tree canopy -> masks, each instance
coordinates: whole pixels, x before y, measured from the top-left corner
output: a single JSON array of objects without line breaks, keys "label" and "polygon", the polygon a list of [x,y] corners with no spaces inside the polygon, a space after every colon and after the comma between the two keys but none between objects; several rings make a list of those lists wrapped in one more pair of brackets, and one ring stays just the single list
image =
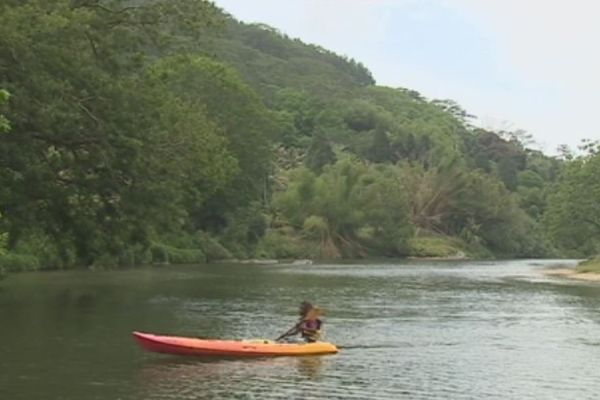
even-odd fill
[{"label": "tree canopy", "polygon": [[598,153],[592,145],[587,156],[563,161],[530,149],[528,135],[523,132],[496,132],[472,127],[470,115],[452,100],[429,100],[415,90],[377,86],[369,70],[360,62],[290,37],[264,24],[244,24],[207,1],[199,0],[18,0],[7,0],[0,4],[0,228],[13,264],[59,267],[100,264],[109,265],[155,262],[192,262],[231,257],[346,257],[436,255],[436,250],[422,248],[431,239],[470,256],[535,256],[594,253],[598,251]]},{"label": "tree canopy", "polygon": [[548,209],[544,216],[550,236],[556,245],[564,251],[575,256],[595,254],[600,253],[600,150],[594,146],[589,154],[576,158],[567,164],[548,199]]}]

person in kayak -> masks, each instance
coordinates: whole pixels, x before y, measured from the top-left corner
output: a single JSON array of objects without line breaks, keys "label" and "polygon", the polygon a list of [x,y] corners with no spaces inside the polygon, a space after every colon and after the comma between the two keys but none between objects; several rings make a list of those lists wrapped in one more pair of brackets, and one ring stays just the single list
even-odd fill
[{"label": "person in kayak", "polygon": [[320,337],[320,332],[322,325],[322,321],[318,318],[321,314],[319,307],[314,306],[309,302],[303,301],[299,308],[300,320],[289,330],[276,339],[276,342],[292,336],[299,334],[306,342],[311,343],[318,341]]}]

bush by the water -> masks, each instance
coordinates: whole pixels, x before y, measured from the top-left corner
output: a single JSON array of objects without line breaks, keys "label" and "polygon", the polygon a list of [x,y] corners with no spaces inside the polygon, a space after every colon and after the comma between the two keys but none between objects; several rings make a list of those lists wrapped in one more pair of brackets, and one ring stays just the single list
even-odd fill
[{"label": "bush by the water", "polygon": [[234,258],[230,251],[225,248],[219,241],[207,233],[199,231],[196,235],[195,242],[196,240],[197,245],[202,251],[205,255],[207,261],[222,260]]},{"label": "bush by the water", "polygon": [[198,249],[184,249],[178,248],[164,244],[157,243],[152,246],[150,250],[152,258],[152,263],[157,264],[185,264],[206,263],[206,256],[202,250]]},{"label": "bush by the water", "polygon": [[447,257],[453,257],[460,254],[466,254],[464,244],[457,239],[452,238],[427,236],[428,237],[416,237],[409,240],[410,254],[416,257],[438,257],[442,258]]},{"label": "bush by the water", "polygon": [[311,243],[306,241],[294,234],[290,229],[269,229],[257,247],[256,256],[260,258],[271,259],[291,259],[316,258],[319,254],[319,247],[317,243]]},{"label": "bush by the water", "polygon": [[13,253],[7,253],[0,256],[0,271],[14,272],[35,271],[40,269],[41,265],[40,261],[37,257],[30,255],[19,254]]}]

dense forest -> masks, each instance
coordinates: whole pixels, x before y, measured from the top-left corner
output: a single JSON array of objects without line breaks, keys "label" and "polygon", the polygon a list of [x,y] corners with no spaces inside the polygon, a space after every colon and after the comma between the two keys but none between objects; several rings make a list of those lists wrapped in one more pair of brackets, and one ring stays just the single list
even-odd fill
[{"label": "dense forest", "polygon": [[452,100],[432,100],[411,89],[378,86],[368,69],[359,62],[289,37],[266,24],[244,24],[206,0],[3,0],[0,9],[0,269],[17,270],[65,268],[77,266],[125,266],[150,263],[195,263],[221,259],[263,258],[460,257],[586,257],[600,252],[600,152],[597,143],[589,142],[576,155],[565,150],[560,157],[550,157],[530,148],[530,137],[522,131],[489,131],[472,126],[472,116]]}]

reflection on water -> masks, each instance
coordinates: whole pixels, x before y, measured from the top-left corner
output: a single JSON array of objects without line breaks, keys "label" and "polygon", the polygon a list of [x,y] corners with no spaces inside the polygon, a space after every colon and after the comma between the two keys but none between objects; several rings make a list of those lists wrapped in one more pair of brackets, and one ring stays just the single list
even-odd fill
[{"label": "reflection on water", "polygon": [[297,362],[297,369],[299,374],[307,378],[315,378],[319,375],[323,362],[323,357],[301,357],[296,360]]},{"label": "reflection on water", "polygon": [[[293,266],[247,266],[222,265],[93,273],[78,272],[16,275],[1,283],[0,298],[0,346],[0,399],[128,400],[225,399],[596,399],[600,390],[600,285],[545,277],[539,270],[558,262],[538,261],[468,262],[420,262]],[[177,357],[145,353],[136,348],[129,335],[132,330],[206,337],[235,338],[274,338],[294,324],[297,302],[311,299],[326,309],[324,339],[336,343],[341,351],[338,355],[319,357],[238,359]]]},{"label": "reflection on water", "polygon": [[[326,358],[322,357],[279,358],[235,359],[218,358],[196,359],[168,357],[166,358],[148,360],[140,369],[137,378],[137,385],[139,398],[147,399],[196,398],[202,393],[205,397],[209,393],[216,398],[220,395],[224,396],[241,395],[247,393],[250,386],[256,390],[258,383],[265,386],[291,376],[300,381],[306,380],[315,381],[318,377]],[[286,392],[290,395],[294,393],[294,387],[290,386]]]}]

